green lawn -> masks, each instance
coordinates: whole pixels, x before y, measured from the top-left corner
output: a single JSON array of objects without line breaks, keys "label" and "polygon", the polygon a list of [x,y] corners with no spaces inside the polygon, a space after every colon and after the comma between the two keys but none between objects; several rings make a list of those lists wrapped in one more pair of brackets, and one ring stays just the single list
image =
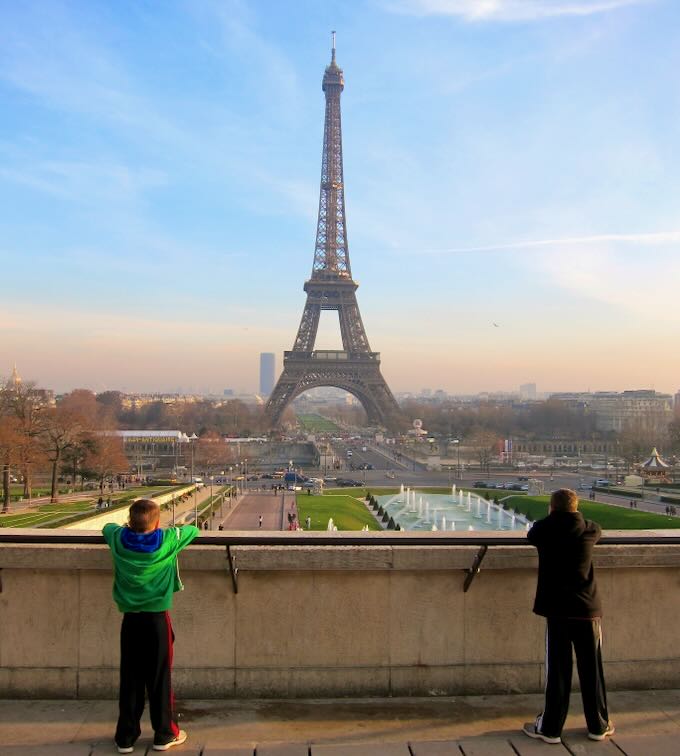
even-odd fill
[{"label": "green lawn", "polygon": [[305,430],[310,432],[333,433],[340,432],[340,428],[337,424],[330,420],[317,414],[309,413],[311,414],[299,414],[296,419],[301,427]]},{"label": "green lawn", "polygon": [[[585,518],[599,523],[604,530],[680,528],[680,519],[652,513],[590,501],[581,501],[578,506]],[[523,514],[527,514],[534,520],[547,516],[549,496],[524,496],[511,496],[507,501],[510,507]]]},{"label": "green lawn", "polygon": [[[79,513],[97,515],[95,505],[99,497],[99,491],[91,493],[93,497],[74,502],[41,505],[36,509],[22,513],[12,513],[5,515],[0,515],[0,527],[59,527],[61,521]],[[112,496],[112,507],[115,508],[142,497],[146,498],[170,492],[185,485],[170,487],[135,487],[116,492]],[[108,494],[104,494],[104,500],[108,499]]]},{"label": "green lawn", "polygon": [[298,494],[297,499],[298,518],[304,528],[307,516],[311,516],[311,530],[326,531],[329,519],[333,518],[335,524],[339,530],[348,531],[358,531],[368,524],[369,530],[381,530],[380,526],[364,504],[351,496],[344,494],[332,495],[326,494],[322,496]]}]

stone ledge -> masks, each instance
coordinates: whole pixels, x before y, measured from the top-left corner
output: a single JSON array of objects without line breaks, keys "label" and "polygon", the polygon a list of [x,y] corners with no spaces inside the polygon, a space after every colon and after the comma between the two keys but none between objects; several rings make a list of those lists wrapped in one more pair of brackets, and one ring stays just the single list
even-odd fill
[{"label": "stone ledge", "polygon": [[[231,550],[240,571],[396,571],[468,570],[479,549],[479,545],[461,546],[441,546],[434,544],[430,546],[234,546]],[[108,549],[105,545],[37,544],[7,544],[0,549],[0,568],[29,569],[111,570],[112,564]],[[636,545],[598,546],[595,551],[594,564],[600,568],[654,567],[680,567],[680,545],[661,545]],[[537,569],[536,550],[530,546],[490,546],[482,565],[482,570]],[[222,546],[196,545],[188,548],[180,557],[182,571],[227,571],[226,548]]]}]

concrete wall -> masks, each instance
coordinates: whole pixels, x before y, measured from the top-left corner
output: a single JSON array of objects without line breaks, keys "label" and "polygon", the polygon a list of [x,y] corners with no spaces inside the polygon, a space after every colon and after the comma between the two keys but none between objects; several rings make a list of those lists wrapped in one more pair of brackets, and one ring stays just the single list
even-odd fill
[{"label": "concrete wall", "polygon": [[[121,507],[121,508],[110,510],[106,510],[102,513],[77,521],[66,526],[67,529],[74,530],[101,530],[105,524],[111,522],[122,525],[128,521],[129,507]],[[192,491],[196,486],[192,484],[186,486],[171,493],[161,494],[152,497],[161,507],[164,503],[171,502],[173,497],[178,498],[185,493]]]},{"label": "concrete wall", "polygon": [[[478,547],[239,547],[234,550],[239,568],[237,596],[233,593],[224,547],[192,546],[180,557],[186,591],[176,596],[173,617],[176,635],[174,683],[180,697],[406,696],[541,691],[543,683],[543,621],[531,613],[535,582],[536,556],[530,547],[492,547],[469,592],[463,593],[464,570],[470,565]],[[112,572],[109,554],[104,546],[8,545],[0,546],[0,697],[57,697],[108,698],[116,696],[120,616],[111,601]],[[604,648],[609,688],[680,688],[680,650],[675,631],[680,603],[680,545],[597,547],[597,570],[605,605]]]}]

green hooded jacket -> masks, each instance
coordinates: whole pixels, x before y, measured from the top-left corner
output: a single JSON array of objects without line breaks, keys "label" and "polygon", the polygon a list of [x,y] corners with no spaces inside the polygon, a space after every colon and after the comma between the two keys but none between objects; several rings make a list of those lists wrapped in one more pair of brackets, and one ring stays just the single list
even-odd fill
[{"label": "green hooded jacket", "polygon": [[113,598],[121,612],[160,612],[168,610],[172,607],[173,593],[184,589],[179,576],[177,560],[178,553],[188,545],[199,533],[198,528],[191,525],[167,528],[162,531],[163,537],[159,548],[150,552],[137,551],[126,548],[121,541],[121,534],[126,528],[110,522],[103,527],[103,536],[112,553],[114,566]]}]

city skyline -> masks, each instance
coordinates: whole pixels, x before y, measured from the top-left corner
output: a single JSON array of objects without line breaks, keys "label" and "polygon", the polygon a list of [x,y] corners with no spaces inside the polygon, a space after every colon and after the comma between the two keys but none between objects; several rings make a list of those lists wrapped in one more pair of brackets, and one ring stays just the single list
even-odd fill
[{"label": "city skyline", "polygon": [[[267,11],[265,3],[168,4],[163,13],[78,2],[3,8],[0,17],[11,33],[0,55],[0,89],[9,114],[0,131],[0,197],[7,212],[0,252],[12,286],[0,305],[0,331],[9,371],[14,360],[25,378],[59,391],[77,387],[150,391],[185,386],[257,387],[259,353],[273,351],[279,364],[296,331],[312,260],[323,121],[321,76],[330,56],[330,29],[338,30],[338,62],[344,68],[343,123],[348,236],[359,305],[388,383],[398,393],[430,385],[454,394],[507,390],[535,381],[543,392],[643,388],[676,393],[680,359],[670,352],[680,319],[672,305],[680,271],[677,197],[680,169],[674,136],[680,101],[673,74],[680,57],[672,29],[680,10],[665,0],[555,3],[508,1],[482,5],[462,0],[396,0],[392,3],[352,2],[340,9],[303,8]],[[322,318],[318,348],[338,348],[339,328]]]}]

